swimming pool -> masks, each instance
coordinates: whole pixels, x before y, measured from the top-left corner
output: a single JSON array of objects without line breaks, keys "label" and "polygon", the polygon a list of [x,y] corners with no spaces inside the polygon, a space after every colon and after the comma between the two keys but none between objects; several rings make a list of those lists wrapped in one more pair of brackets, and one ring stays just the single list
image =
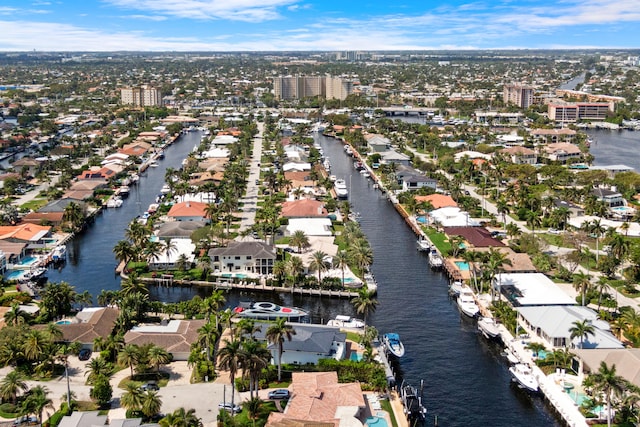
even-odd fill
[{"label": "swimming pool", "polygon": [[356,352],[352,352],[350,355],[350,360],[358,362],[362,361],[364,355]]},{"label": "swimming pool", "polygon": [[246,274],[238,273],[223,273],[222,272],[221,277],[228,278],[238,278],[242,279],[247,278],[247,276]]},{"label": "swimming pool", "polygon": [[470,269],[470,267],[468,263],[463,261],[455,261],[456,266],[457,266],[460,271],[469,271]]},{"label": "swimming pool", "polygon": [[629,214],[633,214],[635,213],[635,209],[627,206],[619,206],[617,207],[612,207],[611,210],[617,213]]},{"label": "swimming pool", "polygon": [[5,277],[6,280],[18,280],[24,275],[25,271],[21,270],[12,270],[14,271],[10,271]]},{"label": "swimming pool", "polygon": [[32,256],[28,256],[20,260],[19,265],[24,266],[28,266],[38,261],[38,258]]},{"label": "swimming pool", "polygon": [[388,427],[388,425],[385,419],[381,417],[376,416],[374,417],[368,417],[365,422],[367,426],[372,427]]},{"label": "swimming pool", "polygon": [[67,325],[73,323],[69,320],[61,320],[54,323],[57,323],[55,324],[62,325]]},{"label": "swimming pool", "polygon": [[424,216],[418,216],[416,219],[416,221],[422,223],[422,224],[426,224],[427,222],[427,218]]},{"label": "swimming pool", "polygon": [[343,283],[347,284],[348,283],[352,283],[356,280],[353,278],[349,277],[345,277],[343,281]]}]

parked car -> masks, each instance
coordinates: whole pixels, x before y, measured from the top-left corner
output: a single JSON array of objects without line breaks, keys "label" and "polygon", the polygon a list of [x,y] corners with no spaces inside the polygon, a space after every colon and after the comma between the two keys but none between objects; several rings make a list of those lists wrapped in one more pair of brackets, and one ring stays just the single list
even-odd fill
[{"label": "parked car", "polygon": [[549,228],[548,231],[549,234],[561,234],[560,230],[553,228]]},{"label": "parked car", "polygon": [[270,391],[268,394],[268,398],[272,400],[274,400],[289,399],[290,395],[290,394],[289,390],[285,389],[275,389],[277,390]]},{"label": "parked car", "polygon": [[228,412],[239,413],[242,411],[242,407],[238,405],[233,405],[229,402],[223,403],[225,402],[221,402],[218,406],[219,409],[223,409],[227,411]]},{"label": "parked car", "polygon": [[14,426],[27,425],[34,425],[38,424],[38,420],[37,417],[33,416],[23,416],[14,420],[13,423]]},{"label": "parked car", "polygon": [[87,349],[81,349],[78,355],[79,360],[81,361],[85,361],[89,360],[92,354],[91,350]]},{"label": "parked car", "polygon": [[141,386],[140,389],[143,391],[158,391],[159,389],[159,387],[156,382],[152,381],[149,381]]}]

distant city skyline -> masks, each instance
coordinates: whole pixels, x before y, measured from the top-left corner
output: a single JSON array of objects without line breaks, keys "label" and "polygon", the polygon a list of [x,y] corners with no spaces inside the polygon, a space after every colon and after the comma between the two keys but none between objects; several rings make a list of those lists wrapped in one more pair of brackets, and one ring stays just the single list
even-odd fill
[{"label": "distant city skyline", "polygon": [[637,0],[448,0],[440,1],[392,0],[344,1],[324,0],[7,0],[0,5],[0,25],[3,35],[0,51],[298,51],[397,50],[536,49],[640,48],[640,11]]}]

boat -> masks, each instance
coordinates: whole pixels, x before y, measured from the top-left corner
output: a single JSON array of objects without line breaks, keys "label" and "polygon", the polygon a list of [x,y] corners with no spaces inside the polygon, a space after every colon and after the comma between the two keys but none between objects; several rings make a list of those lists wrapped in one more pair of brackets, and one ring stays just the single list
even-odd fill
[{"label": "boat", "polygon": [[539,384],[532,370],[529,365],[522,363],[518,363],[508,368],[515,381],[523,388],[530,391],[535,392],[539,391]]},{"label": "boat", "polygon": [[154,168],[159,166],[159,165],[155,160],[151,162],[150,161],[149,166]]},{"label": "boat", "polygon": [[348,191],[346,185],[346,183],[344,179],[337,179],[334,183],[334,187],[336,194],[336,196],[340,199],[346,199],[348,196]]},{"label": "boat", "polygon": [[308,313],[298,308],[284,307],[271,302],[241,302],[238,306],[234,308],[233,312],[239,317],[250,318],[262,320],[275,320],[279,318],[283,318],[293,322],[299,322],[308,317]]},{"label": "boat", "polygon": [[365,326],[365,322],[362,320],[343,315],[337,315],[334,319],[330,320],[327,324],[329,326],[339,327],[342,328],[363,329]]},{"label": "boat", "polygon": [[421,238],[416,241],[418,251],[431,251],[432,248],[429,240]]},{"label": "boat", "polygon": [[364,166],[362,162],[360,161],[354,161],[353,164],[354,168],[359,171],[364,170]]},{"label": "boat", "polygon": [[443,259],[434,247],[433,247],[429,253],[428,261],[431,268],[438,269],[442,267],[443,265]]},{"label": "boat", "polygon": [[478,315],[479,311],[478,305],[476,303],[471,290],[468,286],[463,286],[457,299],[457,304],[461,312],[467,316],[472,318]]},{"label": "boat", "polygon": [[335,182],[337,179],[336,175],[331,175],[330,174],[329,179],[331,182]]},{"label": "boat", "polygon": [[352,212],[347,215],[348,220],[353,222],[357,222],[360,220],[361,216],[359,212]]},{"label": "boat", "polygon": [[393,355],[399,358],[404,356],[405,352],[404,346],[400,340],[399,334],[395,333],[387,333],[383,335],[383,342],[387,350]]},{"label": "boat", "polygon": [[424,421],[426,417],[427,411],[422,402],[422,394],[423,382],[421,382],[421,391],[419,393],[417,388],[411,385],[406,385],[403,383],[400,390],[401,394],[401,400],[404,407],[403,410],[410,422],[409,424],[412,425],[417,421]]},{"label": "boat", "polygon": [[123,201],[120,197],[116,196],[114,196],[108,200],[106,204],[107,208],[118,208],[122,206],[123,202]]},{"label": "boat", "polygon": [[491,339],[500,338],[500,330],[498,325],[493,318],[487,317],[481,317],[478,321],[478,329],[486,338]]},{"label": "boat", "polygon": [[459,295],[464,286],[463,282],[457,280],[452,282],[451,282],[449,286],[449,292],[454,295],[457,296]]},{"label": "boat", "polygon": [[129,196],[130,190],[129,186],[125,185],[123,185],[118,189],[117,193],[120,197],[125,198]]},{"label": "boat", "polygon": [[512,351],[508,348],[507,349],[506,348],[502,354],[502,355],[506,357],[508,361],[512,364],[516,364],[521,362],[520,361],[517,356],[514,355]]},{"label": "boat", "polygon": [[353,156],[353,151],[351,147],[352,146],[346,145],[344,147],[345,153],[349,156]]},{"label": "boat", "polygon": [[171,192],[171,189],[169,185],[168,184],[164,184],[160,191],[161,194],[167,194]]},{"label": "boat", "polygon": [[54,262],[59,262],[65,260],[66,256],[66,246],[64,245],[57,245],[52,252],[51,257]]},{"label": "boat", "polygon": [[370,173],[365,169],[363,169],[359,172],[363,177],[368,178],[370,177]]}]

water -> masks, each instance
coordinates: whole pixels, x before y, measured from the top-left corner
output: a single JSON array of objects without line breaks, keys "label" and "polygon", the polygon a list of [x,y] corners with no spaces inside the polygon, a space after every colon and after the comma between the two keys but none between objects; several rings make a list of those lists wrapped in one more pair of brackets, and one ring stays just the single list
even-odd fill
[{"label": "water", "polygon": [[124,238],[125,230],[132,219],[144,212],[155,199],[164,183],[165,172],[168,167],[179,168],[183,159],[190,153],[195,145],[200,143],[200,132],[192,132],[182,136],[173,144],[165,150],[165,159],[158,161],[160,167],[147,169],[141,178],[137,186],[132,186],[129,197],[125,200],[121,208],[115,209],[104,209],[102,214],[97,216],[94,224],[90,225],[86,230],[67,243],[67,263],[58,269],[50,269],[48,273],[49,281],[54,282],[64,281],[75,286],[78,292],[89,291],[93,296],[97,296],[102,290],[119,290],[120,278],[114,274],[117,262],[113,253],[113,248],[118,241]]},{"label": "water", "polygon": [[640,172],[640,158],[637,154],[640,149],[640,132],[627,130],[614,131],[608,130],[588,130],[587,134],[595,140],[591,145],[590,152],[595,158],[594,165],[606,165],[623,164],[634,168],[636,172]]},{"label": "water", "polygon": [[586,75],[586,73],[583,73],[579,75],[570,80],[563,84],[559,87],[560,89],[571,90],[575,90],[578,84],[579,84],[583,83]]},{"label": "water", "polygon": [[399,367],[401,374],[411,383],[418,385],[421,379],[425,380],[425,404],[431,417],[437,415],[440,426],[516,426],[520,425],[543,426],[560,425],[546,407],[541,398],[531,397],[512,385],[506,362],[500,355],[502,349],[498,345],[487,342],[478,332],[476,322],[460,316],[455,304],[448,296],[446,276],[428,269],[427,257],[415,249],[416,238],[383,194],[374,189],[371,182],[352,169],[352,159],[344,155],[342,144],[333,139],[317,136],[332,165],[332,174],[345,179],[350,187],[349,198],[354,210],[361,213],[360,223],[370,242],[374,252],[373,272],[379,284],[378,297],[380,304],[371,321],[381,333],[398,332],[407,350]]}]

